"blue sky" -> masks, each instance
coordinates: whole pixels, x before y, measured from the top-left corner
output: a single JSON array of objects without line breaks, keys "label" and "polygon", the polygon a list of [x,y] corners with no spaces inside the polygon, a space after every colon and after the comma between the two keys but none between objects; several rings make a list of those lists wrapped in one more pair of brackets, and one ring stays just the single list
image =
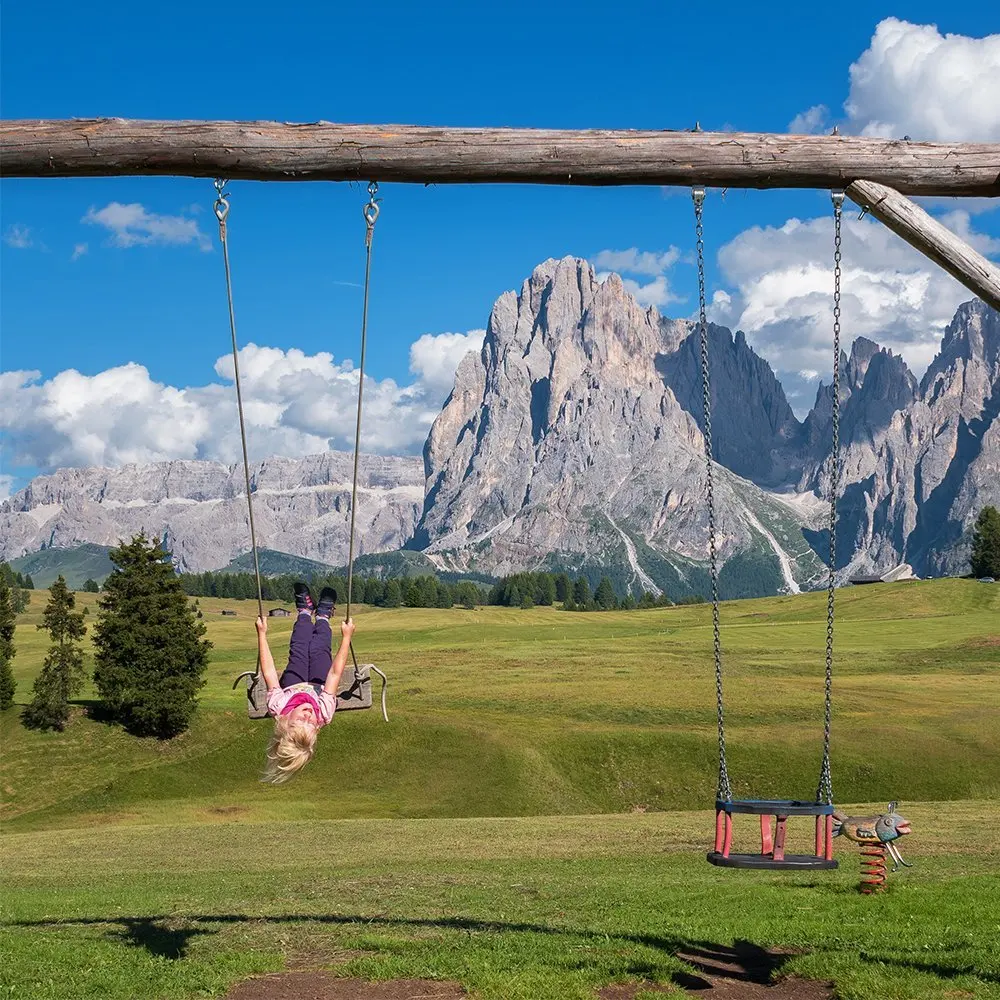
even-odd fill
[{"label": "blue sky", "polygon": [[[313,3],[212,8],[178,2],[148,7],[129,3],[6,5],[0,47],[3,118],[88,117],[314,120],[496,126],[687,128],[787,131],[798,115],[802,127],[903,130],[917,137],[1000,138],[1000,125],[983,90],[1000,79],[992,34],[1000,33],[1000,11],[991,3],[869,5],[842,17],[819,5],[722,5],[628,4],[381,5],[369,8]],[[227,383],[212,367],[228,348],[228,331],[210,181],[180,178],[113,178],[70,180],[5,180],[2,185],[2,370],[39,373],[8,382],[4,467],[7,489],[54,465],[171,457],[232,457],[230,434],[170,435],[170,423],[185,418],[172,393],[192,387],[208,390],[187,400],[209,428],[229,418],[214,389]],[[572,254],[631,271],[640,295],[670,316],[693,312],[692,224],[689,194],[652,188],[595,189],[385,185],[375,248],[370,374],[382,385],[386,431],[368,442],[382,451],[419,449],[419,435],[392,436],[393,415],[426,423],[445,388],[448,360],[465,342],[425,339],[422,355],[410,351],[420,336],[482,329],[496,295],[519,284],[544,258]],[[280,351],[261,357],[258,451],[344,446],[345,436],[320,418],[318,436],[278,412],[288,401],[268,379],[274,371],[310,371],[338,393],[349,381],[339,364],[356,355],[363,256],[362,188],[356,185],[241,183],[232,186],[231,246],[240,340]],[[826,192],[734,192],[709,198],[707,240],[715,318],[743,325],[805,407],[822,367],[820,307],[802,305],[815,291],[760,300],[761,276],[822,271],[828,242]],[[859,294],[856,329],[896,347],[919,369],[961,295],[942,278],[914,304],[923,265],[864,222],[848,232],[858,246],[860,281],[876,281],[878,306]],[[939,205],[936,209],[992,255],[1000,249],[1000,211],[948,214],[964,206]],[[893,95],[890,79],[919,56],[927,70]],[[146,368],[148,385],[130,369],[134,398],[108,372],[130,363]],[[288,361],[291,350],[332,353],[333,362]],[[908,24],[872,45],[877,26],[889,17]],[[849,68],[862,59],[870,80],[852,85]],[[50,381],[69,369],[104,381]],[[782,337],[809,341],[812,353],[784,347]],[[99,405],[103,401],[125,407],[113,420]],[[633,249],[651,256],[611,257]]]}]

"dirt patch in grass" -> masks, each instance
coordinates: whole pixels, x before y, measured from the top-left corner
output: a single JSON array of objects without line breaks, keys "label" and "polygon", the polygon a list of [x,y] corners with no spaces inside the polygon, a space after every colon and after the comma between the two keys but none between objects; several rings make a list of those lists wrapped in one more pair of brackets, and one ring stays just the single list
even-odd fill
[{"label": "dirt patch in grass", "polygon": [[468,995],[458,983],[427,980],[402,979],[370,984],[364,980],[339,978],[322,971],[304,971],[302,972],[278,973],[246,980],[236,985],[226,996],[226,1000],[463,1000]]}]

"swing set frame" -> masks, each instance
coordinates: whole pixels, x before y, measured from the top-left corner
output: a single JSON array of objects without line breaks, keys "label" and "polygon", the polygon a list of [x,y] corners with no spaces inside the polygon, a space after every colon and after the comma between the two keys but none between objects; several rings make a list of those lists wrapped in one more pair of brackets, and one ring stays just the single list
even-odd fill
[{"label": "swing set frame", "polygon": [[[824,758],[816,800],[733,800],[726,768],[712,479],[711,421],[701,212],[705,185],[726,188],[825,188],[834,191],[836,229],[834,323],[835,389],[839,359],[840,223],[844,194],[996,309],[1000,309],[1000,269],[906,196],[1000,197],[1000,143],[934,143],[840,135],[798,135],[688,131],[476,129],[318,123],[146,121],[103,119],[0,121],[0,177],[52,177],[166,175],[272,181],[368,181],[365,306],[362,328],[362,372],[377,182],[688,186],[694,189],[699,267],[700,317],[720,757],[714,849],[707,859],[718,866],[783,870],[836,868],[832,855],[833,811],[829,759],[834,570],[831,552],[828,618]],[[754,814],[760,817],[761,854],[732,854],[733,814]],[[787,855],[784,849],[788,817],[815,816],[815,854]],[[225,257],[234,357],[238,366],[225,230],[228,203],[219,181],[216,210]],[[837,409],[835,404],[831,525],[831,550],[836,521]],[[359,387],[355,464],[355,489],[360,438],[361,392]],[[248,502],[251,494],[241,405]],[[354,504],[352,500],[351,565],[353,569]]]}]

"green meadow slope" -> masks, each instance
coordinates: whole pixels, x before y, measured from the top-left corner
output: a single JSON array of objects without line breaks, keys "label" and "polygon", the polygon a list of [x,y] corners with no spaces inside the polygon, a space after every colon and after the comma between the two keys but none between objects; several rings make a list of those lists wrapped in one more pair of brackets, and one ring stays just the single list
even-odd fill
[{"label": "green meadow slope", "polygon": [[[389,673],[389,726],[375,713],[346,713],[322,734],[316,759],[298,780],[279,790],[257,783],[270,724],[246,720],[241,693],[229,690],[232,676],[254,664],[253,603],[201,599],[215,649],[193,728],[174,741],[139,740],[89,717],[86,696],[63,734],[30,733],[19,724],[17,708],[2,715],[2,820],[6,832],[94,824],[348,818],[518,816],[705,808],[715,795],[716,747],[710,613],[706,605],[626,613],[575,614],[553,609],[360,610],[357,649]],[[834,691],[833,776],[840,801],[981,799],[1000,797],[1000,729],[996,699],[1000,658],[1000,588],[963,579],[851,588],[840,592]],[[815,792],[821,743],[825,594],[811,594],[723,604],[729,766],[736,795],[807,797]],[[26,703],[48,639],[36,629],[46,594],[37,591],[17,630],[17,702]],[[271,623],[272,648],[280,661],[291,622]],[[237,618],[220,617],[223,606],[237,610]]]}]

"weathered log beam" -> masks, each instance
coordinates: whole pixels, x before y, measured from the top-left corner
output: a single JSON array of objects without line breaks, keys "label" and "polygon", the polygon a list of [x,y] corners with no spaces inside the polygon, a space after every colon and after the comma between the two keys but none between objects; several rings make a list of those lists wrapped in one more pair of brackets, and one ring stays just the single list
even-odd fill
[{"label": "weathered log beam", "polygon": [[857,180],[848,185],[845,192],[849,197],[908,243],[940,266],[995,309],[1000,310],[1000,269],[990,261],[917,205],[892,188],[869,180]]},{"label": "weathered log beam", "polygon": [[909,194],[1000,197],[1000,143],[940,144],[859,137],[700,132],[434,128],[409,126],[91,119],[7,121],[0,123],[0,175],[8,177],[144,175],[181,175],[256,180],[370,180],[425,183],[528,183],[602,185],[638,184],[762,188],[843,188],[858,178],[879,181]]}]

